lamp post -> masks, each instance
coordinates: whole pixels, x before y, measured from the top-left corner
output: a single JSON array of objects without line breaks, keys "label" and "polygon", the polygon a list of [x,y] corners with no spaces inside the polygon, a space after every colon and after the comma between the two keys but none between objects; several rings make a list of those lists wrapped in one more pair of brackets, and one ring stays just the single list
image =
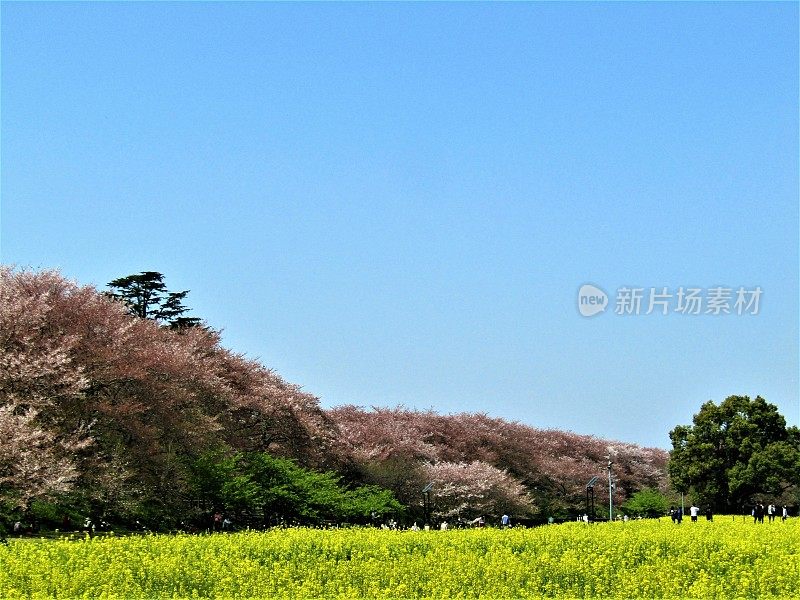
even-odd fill
[{"label": "lamp post", "polygon": [[594,510],[594,485],[599,477],[594,476],[587,484],[586,487],[586,514],[588,519],[592,521],[596,520],[595,519]]},{"label": "lamp post", "polygon": [[613,519],[613,494],[612,471],[612,466],[613,462],[609,460],[608,463],[608,472],[609,494],[609,521],[611,522]]},{"label": "lamp post", "polygon": [[422,490],[423,495],[424,511],[424,525],[428,525],[430,508],[430,493],[433,486],[433,482],[429,482]]}]

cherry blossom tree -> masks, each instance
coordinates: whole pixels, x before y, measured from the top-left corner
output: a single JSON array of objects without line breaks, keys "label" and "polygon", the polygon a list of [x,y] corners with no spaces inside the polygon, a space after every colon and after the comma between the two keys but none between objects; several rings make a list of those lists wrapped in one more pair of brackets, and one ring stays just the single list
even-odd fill
[{"label": "cherry blossom tree", "polygon": [[58,438],[55,434],[40,427],[36,424],[37,410],[4,405],[0,407],[0,500],[9,508],[26,508],[32,499],[49,497],[57,493],[70,491],[78,474],[74,461],[70,459],[70,454],[83,448],[91,442],[87,437],[82,440]]},{"label": "cherry blossom tree", "polygon": [[[57,278],[47,273],[38,280],[30,274],[14,276],[9,268],[1,267],[0,272],[0,498],[10,507],[26,507],[32,499],[70,490],[78,473],[71,455],[85,448],[92,441],[88,434],[91,423],[62,423],[54,411],[57,404],[77,401],[88,383],[82,368],[73,361],[72,356],[76,341],[73,336],[56,336],[50,327],[51,307],[49,303],[57,286]],[[60,431],[49,430],[48,426],[60,425]]]},{"label": "cherry blossom tree", "polygon": [[449,462],[427,463],[424,469],[426,477],[432,483],[433,505],[433,514],[440,518],[459,518],[468,520],[487,514],[499,516],[505,513],[510,515],[525,516],[532,512],[533,505],[524,487],[507,473],[481,461],[455,463]]}]

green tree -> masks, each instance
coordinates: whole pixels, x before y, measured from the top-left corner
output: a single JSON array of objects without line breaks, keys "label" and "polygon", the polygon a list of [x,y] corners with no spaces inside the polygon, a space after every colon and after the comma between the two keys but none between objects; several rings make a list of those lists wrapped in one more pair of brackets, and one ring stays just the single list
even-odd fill
[{"label": "green tree", "polygon": [[201,319],[183,316],[189,309],[182,303],[190,291],[169,292],[164,282],[164,275],[158,272],[145,271],[138,274],[117,278],[107,284],[111,291],[107,294],[112,298],[121,301],[127,305],[131,313],[142,318],[151,319],[174,328],[191,327],[200,325]]},{"label": "green tree", "polygon": [[206,454],[193,462],[192,469],[192,481],[195,497],[200,500],[205,512],[212,510],[222,510],[234,514],[237,522],[256,525],[296,522],[310,524],[317,524],[327,521],[367,522],[372,515],[380,516],[401,511],[403,507],[390,491],[374,486],[364,486],[349,490],[341,485],[341,478],[334,473],[314,471],[300,467],[294,461],[259,452],[228,454],[215,452]]},{"label": "green tree", "polygon": [[395,498],[392,492],[376,486],[366,486],[348,489],[341,484],[341,477],[331,472],[318,472],[300,467],[294,461],[275,457],[265,453],[246,453],[243,467],[252,479],[261,489],[262,506],[265,517],[287,521],[295,520],[305,523],[319,523],[325,521],[344,521],[367,522],[372,515],[380,516],[401,511],[403,507]]},{"label": "green tree", "polygon": [[673,487],[680,492],[692,492],[701,504],[713,507],[715,511],[735,511],[757,499],[786,499],[800,487],[800,431],[795,427],[788,427],[776,407],[759,396],[752,400],[746,396],[730,396],[718,406],[712,401],[706,402],[694,417],[692,426],[679,425],[670,432],[673,448],[670,453],[669,474]]},{"label": "green tree", "polygon": [[633,494],[622,506],[623,511],[634,516],[638,516],[652,518],[656,518],[667,514],[669,503],[668,498],[656,490],[651,488],[646,488]]},{"label": "green tree", "polygon": [[397,513],[403,511],[403,506],[399,503],[390,490],[380,488],[379,486],[367,485],[351,490],[346,490],[344,493],[342,506],[344,514],[348,516],[351,520],[365,522],[374,518],[383,518],[392,513]]}]

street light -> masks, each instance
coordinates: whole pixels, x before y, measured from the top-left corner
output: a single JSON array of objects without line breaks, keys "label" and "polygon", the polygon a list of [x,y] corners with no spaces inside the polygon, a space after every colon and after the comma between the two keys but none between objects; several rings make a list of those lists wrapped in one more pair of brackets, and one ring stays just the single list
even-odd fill
[{"label": "street light", "polygon": [[612,466],[613,462],[609,460],[608,463],[608,472],[609,494],[609,521],[611,522],[613,519],[613,494],[612,471]]},{"label": "street light", "polygon": [[429,514],[430,508],[430,494],[433,486],[433,482],[430,482],[422,489],[424,506],[424,524],[428,525]]}]

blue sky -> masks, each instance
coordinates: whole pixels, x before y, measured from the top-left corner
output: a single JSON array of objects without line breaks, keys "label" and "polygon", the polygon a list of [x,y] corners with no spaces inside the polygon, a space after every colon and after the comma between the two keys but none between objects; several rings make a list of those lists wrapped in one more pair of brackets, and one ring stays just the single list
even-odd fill
[{"label": "blue sky", "polygon": [[[531,424],[669,448],[668,430],[689,420],[704,401],[733,394],[762,395],[798,424],[798,3],[504,3],[500,4],[34,3],[2,2],[2,262],[61,271],[69,277],[101,287],[115,277],[145,270],[162,271],[171,289],[189,289],[193,314],[222,330],[225,345],[259,360],[321,399],[322,404],[397,405],[448,412],[479,411]],[[614,295],[621,286],[763,288],[758,315],[615,315]],[[588,319],[578,314],[577,290],[592,282],[612,296],[608,311]]]}]

